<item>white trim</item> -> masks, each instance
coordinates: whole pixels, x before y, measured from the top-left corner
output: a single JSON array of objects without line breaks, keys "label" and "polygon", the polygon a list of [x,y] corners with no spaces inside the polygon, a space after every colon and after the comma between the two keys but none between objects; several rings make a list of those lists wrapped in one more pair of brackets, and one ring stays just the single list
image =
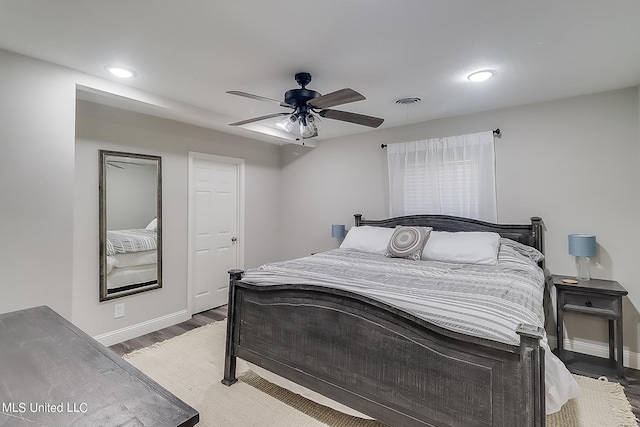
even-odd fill
[{"label": "white trim", "polygon": [[[565,339],[564,344],[564,349],[570,351],[599,357],[608,358],[609,356],[609,349],[608,344],[599,343]],[[623,352],[623,365],[626,367],[638,370],[640,369],[640,353],[632,352],[626,347]],[[557,348],[557,337],[553,336],[547,336],[550,348]]]},{"label": "white trim", "polygon": [[194,160],[202,160],[214,162],[234,164],[238,166],[237,188],[238,200],[238,239],[237,268],[244,269],[244,247],[245,225],[245,160],[243,159],[190,151],[188,163],[188,264],[187,287],[187,311],[189,315],[193,315],[194,303],[195,295],[193,283],[193,262],[192,255],[195,243],[193,236],[194,219],[193,218],[193,206],[194,202],[191,193],[193,177],[193,166]]},{"label": "white trim", "polygon": [[129,326],[93,337],[95,339],[105,346],[109,346],[153,332],[191,319],[191,315],[185,310],[181,310],[170,314]]}]

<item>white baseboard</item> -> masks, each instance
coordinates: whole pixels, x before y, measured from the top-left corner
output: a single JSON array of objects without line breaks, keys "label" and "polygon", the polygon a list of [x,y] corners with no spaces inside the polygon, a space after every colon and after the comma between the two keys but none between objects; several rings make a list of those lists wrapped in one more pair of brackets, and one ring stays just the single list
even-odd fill
[{"label": "white baseboard", "polygon": [[[564,344],[564,348],[567,350],[599,357],[608,358],[609,356],[609,349],[608,344],[580,341],[576,340],[572,341],[565,339]],[[628,348],[623,350],[623,363],[625,367],[640,370],[640,354],[629,350]],[[553,350],[557,345],[557,337],[553,336],[547,336],[549,345]]]},{"label": "white baseboard", "polygon": [[191,318],[186,309],[163,316],[113,331],[93,337],[95,339],[105,346],[110,346],[149,333],[189,320]]}]

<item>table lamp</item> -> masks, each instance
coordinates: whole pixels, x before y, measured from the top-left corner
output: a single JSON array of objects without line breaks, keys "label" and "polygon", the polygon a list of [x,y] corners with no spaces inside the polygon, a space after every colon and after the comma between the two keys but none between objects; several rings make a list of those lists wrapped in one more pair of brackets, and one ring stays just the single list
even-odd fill
[{"label": "table lamp", "polygon": [[343,239],[346,235],[346,230],[345,225],[333,224],[331,230],[331,236],[334,238]]},{"label": "table lamp", "polygon": [[590,280],[589,265],[589,257],[595,256],[597,248],[596,243],[596,238],[594,235],[584,234],[570,234],[568,238],[569,254],[575,256],[576,258],[577,280]]}]

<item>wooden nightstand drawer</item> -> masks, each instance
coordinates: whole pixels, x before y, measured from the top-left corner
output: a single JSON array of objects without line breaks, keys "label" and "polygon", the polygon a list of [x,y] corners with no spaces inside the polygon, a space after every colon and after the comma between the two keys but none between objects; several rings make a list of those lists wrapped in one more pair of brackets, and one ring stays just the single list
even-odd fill
[{"label": "wooden nightstand drawer", "polygon": [[564,293],[564,302],[563,309],[566,311],[573,311],[606,316],[614,316],[616,317],[621,315],[620,298],[593,294],[589,294],[582,292],[578,293],[568,292],[570,291]]}]

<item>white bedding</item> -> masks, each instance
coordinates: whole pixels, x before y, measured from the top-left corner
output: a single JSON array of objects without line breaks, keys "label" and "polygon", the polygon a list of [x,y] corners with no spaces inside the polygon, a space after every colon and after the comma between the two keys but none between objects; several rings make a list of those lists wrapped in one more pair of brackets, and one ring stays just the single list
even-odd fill
[{"label": "white bedding", "polygon": [[110,255],[153,250],[157,248],[157,231],[146,229],[129,229],[127,230],[113,230],[107,231],[107,254]]},{"label": "white bedding", "polygon": [[122,268],[152,264],[157,264],[157,250],[147,250],[149,251],[135,252],[123,254],[107,255],[107,273],[109,273],[112,268]]},{"label": "white bedding", "polygon": [[[304,283],[335,287],[363,294],[400,308],[440,326],[463,333],[514,345],[519,344],[519,336],[514,332],[519,322],[544,327],[543,303],[544,274],[533,259],[526,256],[515,242],[502,241],[496,266],[481,265],[453,264],[431,261],[417,261],[387,258],[381,255],[354,250],[339,249],[295,260],[269,264],[245,273],[244,281],[265,285],[281,283]],[[545,350],[546,409],[548,414],[558,411],[565,402],[578,394],[577,384],[562,362],[550,351],[545,338],[542,343]]]},{"label": "white bedding", "polygon": [[147,265],[143,266],[129,267],[122,269],[114,269],[111,274],[107,276],[107,288],[112,289],[132,285],[157,281],[157,266],[155,265]]},{"label": "white bedding", "polygon": [[113,289],[131,285],[134,284],[147,283],[157,281],[157,264],[153,263],[137,265],[126,265],[123,267],[115,267],[110,270],[107,275],[107,289]]}]

